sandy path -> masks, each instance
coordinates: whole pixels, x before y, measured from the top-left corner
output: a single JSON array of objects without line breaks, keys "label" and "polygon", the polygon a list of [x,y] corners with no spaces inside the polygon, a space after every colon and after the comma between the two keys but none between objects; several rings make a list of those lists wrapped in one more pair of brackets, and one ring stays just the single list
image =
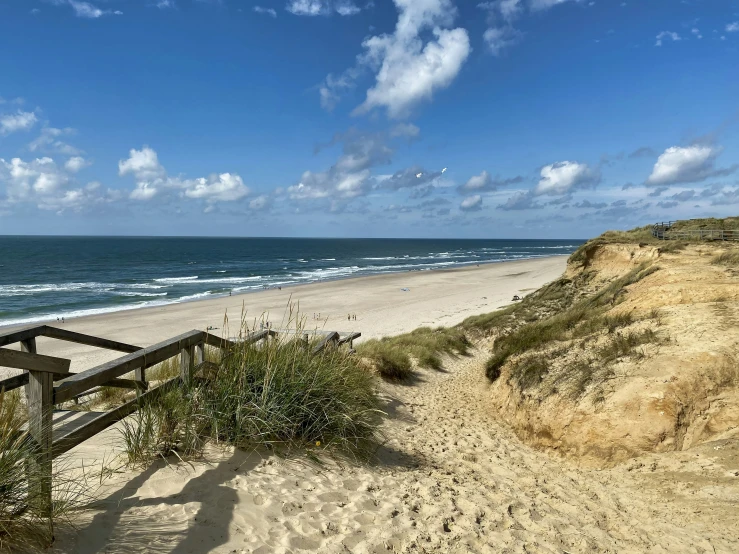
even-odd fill
[{"label": "sandy path", "polygon": [[445,372],[422,371],[411,385],[383,385],[390,415],[384,427],[388,442],[381,452],[382,463],[374,468],[330,463],[322,467],[266,455],[225,452],[211,464],[171,467],[158,464],[141,473],[131,472],[118,475],[108,484],[96,512],[88,513],[80,523],[79,533],[62,536],[54,549],[59,552],[153,552],[282,553],[306,551],[332,552],[621,552],[739,552],[737,531],[723,525],[710,530],[689,517],[694,510],[659,501],[665,491],[673,488],[668,478],[659,484],[623,468],[601,471],[576,469],[524,445],[495,421],[486,408],[487,386],[482,370],[484,352],[455,362]]}]

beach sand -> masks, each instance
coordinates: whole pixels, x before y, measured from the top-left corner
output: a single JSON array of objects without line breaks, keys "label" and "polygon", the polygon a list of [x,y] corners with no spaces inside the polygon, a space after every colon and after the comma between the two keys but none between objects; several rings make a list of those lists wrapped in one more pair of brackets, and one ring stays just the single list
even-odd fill
[{"label": "beach sand", "polygon": [[[211,326],[217,328],[212,332],[220,336],[223,332],[224,314],[229,316],[231,334],[237,334],[243,308],[248,322],[253,325],[264,315],[274,326],[279,328],[291,300],[306,318],[305,328],[344,331],[360,331],[364,339],[408,332],[420,326],[447,326],[457,324],[468,316],[488,312],[510,302],[513,295],[523,295],[558,277],[565,270],[566,256],[554,256],[545,258],[489,264],[445,270],[404,272],[316,283],[164,306],[116,312],[67,320],[64,324],[48,323],[67,329],[144,347],[194,329],[205,330]],[[71,372],[79,372],[120,356],[118,353],[40,337],[37,341],[38,353],[71,359]],[[346,319],[350,313],[357,316],[356,321]],[[314,320],[313,316],[320,313],[321,320]]]},{"label": "beach sand", "polygon": [[[84,465],[92,476],[104,464],[109,472],[98,493],[98,501],[75,518],[75,528],[58,527],[53,553],[244,553],[349,552],[358,554],[388,552],[423,553],[579,552],[739,552],[739,535],[731,525],[736,509],[731,497],[722,504],[708,494],[727,479],[713,452],[690,453],[686,459],[659,457],[660,471],[654,472],[658,461],[599,471],[578,468],[521,443],[490,411],[490,386],[482,370],[489,353],[475,349],[470,356],[446,359],[443,371],[419,370],[414,379],[404,384],[380,383],[387,418],[381,429],[386,441],[379,450],[376,463],[366,465],[332,460],[317,451],[322,463],[300,454],[286,458],[266,450],[209,449],[206,460],[182,463],[160,461],[140,471],[122,466],[120,429],[116,425],[73,449],[63,464]],[[490,311],[558,277],[566,265],[564,256],[451,270],[387,275],[318,284],[153,309],[118,313],[66,322],[68,328],[145,346],[193,328],[220,327],[224,311],[235,321],[245,301],[251,318],[269,310],[271,321],[278,322],[291,295],[312,323],[312,313],[320,311],[327,329],[360,330],[366,338],[409,331],[421,325],[452,325],[471,315]],[[103,359],[82,347],[42,341],[39,352],[72,357],[77,371]],[[692,470],[704,480],[698,490],[676,490],[671,476]],[[345,321],[348,312],[357,313],[357,323]]]}]

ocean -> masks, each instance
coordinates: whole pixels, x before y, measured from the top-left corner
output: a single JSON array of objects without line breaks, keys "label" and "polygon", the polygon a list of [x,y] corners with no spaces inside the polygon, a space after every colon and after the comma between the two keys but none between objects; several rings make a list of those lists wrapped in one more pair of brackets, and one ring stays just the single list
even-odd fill
[{"label": "ocean", "polygon": [[175,303],[255,291],[270,287],[285,286],[391,272],[420,271],[572,253],[583,242],[575,240],[345,239],[241,238],[62,237],[0,237],[0,326],[23,324]]}]

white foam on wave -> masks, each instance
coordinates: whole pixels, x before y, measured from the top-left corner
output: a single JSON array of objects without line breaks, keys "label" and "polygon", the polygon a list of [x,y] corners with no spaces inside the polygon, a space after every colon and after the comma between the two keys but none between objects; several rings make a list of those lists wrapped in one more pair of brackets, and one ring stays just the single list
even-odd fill
[{"label": "white foam on wave", "polygon": [[152,280],[160,283],[179,283],[197,280],[199,276],[188,276],[186,277],[177,277],[159,278]]}]

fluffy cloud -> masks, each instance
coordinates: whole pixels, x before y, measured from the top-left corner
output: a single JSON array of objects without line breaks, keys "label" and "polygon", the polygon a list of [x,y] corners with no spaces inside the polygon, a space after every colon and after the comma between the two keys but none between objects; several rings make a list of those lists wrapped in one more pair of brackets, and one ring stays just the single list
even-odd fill
[{"label": "fluffy cloud", "polygon": [[733,22],[729,24],[728,23],[725,29],[726,31],[731,33],[734,32],[739,32],[739,21],[735,22]]},{"label": "fluffy cloud", "polygon": [[250,191],[244,184],[240,176],[228,173],[223,173],[219,175],[213,175],[208,178],[200,178],[190,181],[184,181],[183,185],[185,189],[185,196],[192,198],[204,199],[210,203],[219,202],[228,202],[238,200],[248,195]]},{"label": "fluffy cloud", "polygon": [[[332,108],[343,91],[353,86],[355,81],[366,67],[375,72],[375,85],[367,91],[365,101],[353,111],[354,115],[366,113],[376,108],[385,107],[390,118],[403,118],[420,102],[430,100],[435,92],[449,86],[456,77],[471,51],[468,34],[464,28],[449,29],[456,15],[456,9],[450,0],[394,0],[399,15],[394,33],[369,37],[363,41],[364,52],[358,56],[356,66],[347,70],[339,77],[329,75],[319,89],[322,106]],[[302,2],[311,2],[316,0],[298,0]]]},{"label": "fluffy cloud", "polygon": [[51,157],[41,157],[30,161],[14,158],[9,161],[0,158],[0,182],[5,183],[6,202],[10,204],[27,203],[35,204],[40,209],[57,211],[74,210],[78,211],[95,204],[114,201],[119,198],[116,192],[109,190],[105,193],[101,192],[99,183],[92,183],[85,187],[74,187],[75,183],[70,173],[65,167],[60,167]]},{"label": "fluffy cloud", "polygon": [[91,164],[81,156],[74,156],[68,160],[65,164],[65,169],[71,173],[75,173],[86,167]]},{"label": "fluffy cloud", "polygon": [[725,169],[715,169],[715,159],[721,153],[721,148],[708,145],[693,145],[685,147],[671,147],[659,156],[647,181],[647,185],[668,185],[680,183],[698,182],[710,177],[727,175],[736,170],[737,166]]},{"label": "fluffy cloud", "polygon": [[239,175],[228,173],[214,174],[207,178],[185,179],[177,177],[169,177],[165,169],[159,161],[157,152],[145,145],[141,150],[131,149],[127,159],[119,161],[119,176],[133,175],[137,187],[130,193],[130,198],[135,200],[146,201],[151,199],[161,192],[167,190],[175,190],[180,192],[183,197],[204,200],[210,204],[218,202],[232,202],[246,197],[250,192]]},{"label": "fluffy cloud", "polygon": [[655,46],[660,47],[665,39],[670,39],[673,41],[680,41],[681,39],[678,33],[674,32],[664,31],[659,33],[656,37],[656,41]]},{"label": "fluffy cloud", "polygon": [[585,164],[567,161],[563,161],[548,165],[543,167],[540,172],[541,178],[537,186],[534,190],[534,195],[561,195],[566,194],[575,190],[594,187],[600,181],[600,174],[592,170]]},{"label": "fluffy cloud", "polygon": [[268,15],[274,18],[278,17],[277,16],[277,13],[275,9],[271,8],[265,8],[257,5],[253,7],[253,11],[259,14]]},{"label": "fluffy cloud", "polygon": [[262,211],[267,209],[270,204],[270,200],[269,196],[265,195],[261,195],[256,197],[249,202],[249,209],[256,211]]},{"label": "fluffy cloud", "polygon": [[481,174],[472,176],[466,183],[458,188],[459,192],[463,194],[475,192],[492,191],[496,190],[502,187],[521,183],[524,177],[518,176],[512,178],[504,179],[497,177],[493,179],[487,171],[483,170]]},{"label": "fluffy cloud", "polygon": [[152,149],[145,145],[141,150],[132,149],[130,150],[128,159],[119,161],[119,175],[124,176],[128,174],[134,175],[137,183],[162,181],[166,176],[166,172],[163,166],[159,162],[157,153]]},{"label": "fluffy cloud", "polygon": [[0,135],[6,135],[14,132],[28,130],[34,126],[38,120],[35,113],[19,110],[15,113],[0,116]]},{"label": "fluffy cloud", "polygon": [[474,211],[479,211],[482,207],[482,197],[479,195],[474,195],[464,199],[461,203],[459,207],[461,211],[469,212]]}]

